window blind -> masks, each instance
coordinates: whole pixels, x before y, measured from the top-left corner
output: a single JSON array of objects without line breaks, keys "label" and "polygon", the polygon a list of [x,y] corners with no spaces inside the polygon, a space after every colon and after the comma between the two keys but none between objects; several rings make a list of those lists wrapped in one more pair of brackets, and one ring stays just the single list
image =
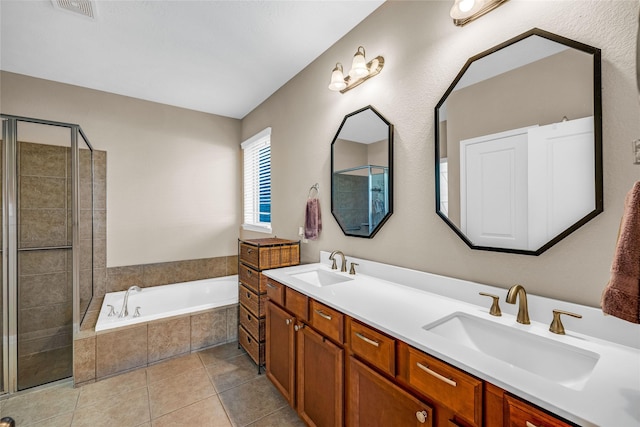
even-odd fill
[{"label": "window blind", "polygon": [[271,128],[267,128],[248,140],[242,143],[243,155],[243,228],[258,231],[271,232],[271,165],[270,138]]}]

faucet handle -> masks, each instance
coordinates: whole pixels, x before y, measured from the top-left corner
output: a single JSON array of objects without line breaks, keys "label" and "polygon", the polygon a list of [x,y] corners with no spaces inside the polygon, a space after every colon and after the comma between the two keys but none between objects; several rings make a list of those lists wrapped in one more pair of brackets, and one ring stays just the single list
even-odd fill
[{"label": "faucet handle", "polygon": [[113,305],[108,304],[107,307],[109,307],[108,317],[112,317],[112,316],[116,315]]},{"label": "faucet handle", "polygon": [[499,296],[482,292],[480,292],[479,295],[484,296],[490,297],[493,299],[489,314],[490,313],[493,316],[500,316],[502,315],[501,310],[499,306]]},{"label": "faucet handle", "polygon": [[351,262],[350,265],[350,269],[349,274],[351,275],[355,275],[356,273],[356,269],[354,268],[360,264],[353,262]]},{"label": "faucet handle", "polygon": [[133,317],[135,318],[136,317],[140,317],[141,313],[140,315],[140,308],[142,307],[138,306],[135,309]]},{"label": "faucet handle", "polygon": [[337,265],[335,257],[330,258],[331,262],[332,260],[332,264],[331,268],[332,270],[336,270],[337,269]]},{"label": "faucet handle", "polygon": [[582,318],[582,315],[578,314],[557,309],[553,309],[553,319],[551,324],[549,328],[549,332],[550,331],[557,334],[563,335],[565,334],[565,330],[560,317],[562,314],[571,316],[577,318]]}]

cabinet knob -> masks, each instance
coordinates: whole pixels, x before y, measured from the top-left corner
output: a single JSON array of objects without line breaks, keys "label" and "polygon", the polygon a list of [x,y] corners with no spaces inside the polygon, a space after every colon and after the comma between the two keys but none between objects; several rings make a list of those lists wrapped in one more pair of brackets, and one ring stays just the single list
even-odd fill
[{"label": "cabinet knob", "polygon": [[425,423],[427,420],[428,415],[427,411],[423,410],[424,411],[420,411],[416,412],[416,416],[417,420],[421,423]]},{"label": "cabinet knob", "polygon": [[285,321],[286,325],[290,325],[292,321],[291,319],[285,319]]},{"label": "cabinet knob", "polygon": [[296,332],[304,328],[304,324],[296,324],[294,327],[294,329]]}]

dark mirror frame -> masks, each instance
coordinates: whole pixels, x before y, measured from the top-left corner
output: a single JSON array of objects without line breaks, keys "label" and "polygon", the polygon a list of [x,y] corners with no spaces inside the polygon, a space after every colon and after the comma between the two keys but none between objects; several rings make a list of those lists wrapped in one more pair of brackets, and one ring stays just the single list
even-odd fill
[{"label": "dark mirror frame", "polygon": [[[603,211],[603,176],[602,153],[602,104],[601,71],[601,50],[597,48],[536,28],[533,29],[485,51],[468,59],[463,67],[438,103],[435,108],[435,206],[436,212],[451,229],[472,249],[528,255],[540,255]],[[440,160],[439,110],[473,62],[531,36],[539,36],[589,54],[593,55],[593,86],[594,140],[595,179],[593,184],[595,188],[595,209],[535,251],[474,245],[467,237],[440,209]]]},{"label": "dark mirror frame", "polygon": [[[345,236],[365,238],[372,239],[387,221],[393,212],[393,142],[394,126],[372,106],[369,105],[346,115],[340,125],[332,141],[331,148],[331,212]],[[350,233],[343,228],[342,224],[335,211],[334,183],[334,146],[344,126],[349,118],[367,110],[371,110],[377,117],[387,125],[388,129],[387,139],[388,141],[388,204],[388,211],[369,235],[356,234]]]}]

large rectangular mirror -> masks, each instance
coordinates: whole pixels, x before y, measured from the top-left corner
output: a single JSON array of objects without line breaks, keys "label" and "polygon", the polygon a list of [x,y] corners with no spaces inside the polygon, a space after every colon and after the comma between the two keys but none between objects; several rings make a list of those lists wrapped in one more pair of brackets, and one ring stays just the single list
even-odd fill
[{"label": "large rectangular mirror", "polygon": [[539,29],[535,29],[469,59],[436,107],[436,211],[471,248],[536,255],[540,254],[602,211],[601,81],[600,74],[600,50]]}]

